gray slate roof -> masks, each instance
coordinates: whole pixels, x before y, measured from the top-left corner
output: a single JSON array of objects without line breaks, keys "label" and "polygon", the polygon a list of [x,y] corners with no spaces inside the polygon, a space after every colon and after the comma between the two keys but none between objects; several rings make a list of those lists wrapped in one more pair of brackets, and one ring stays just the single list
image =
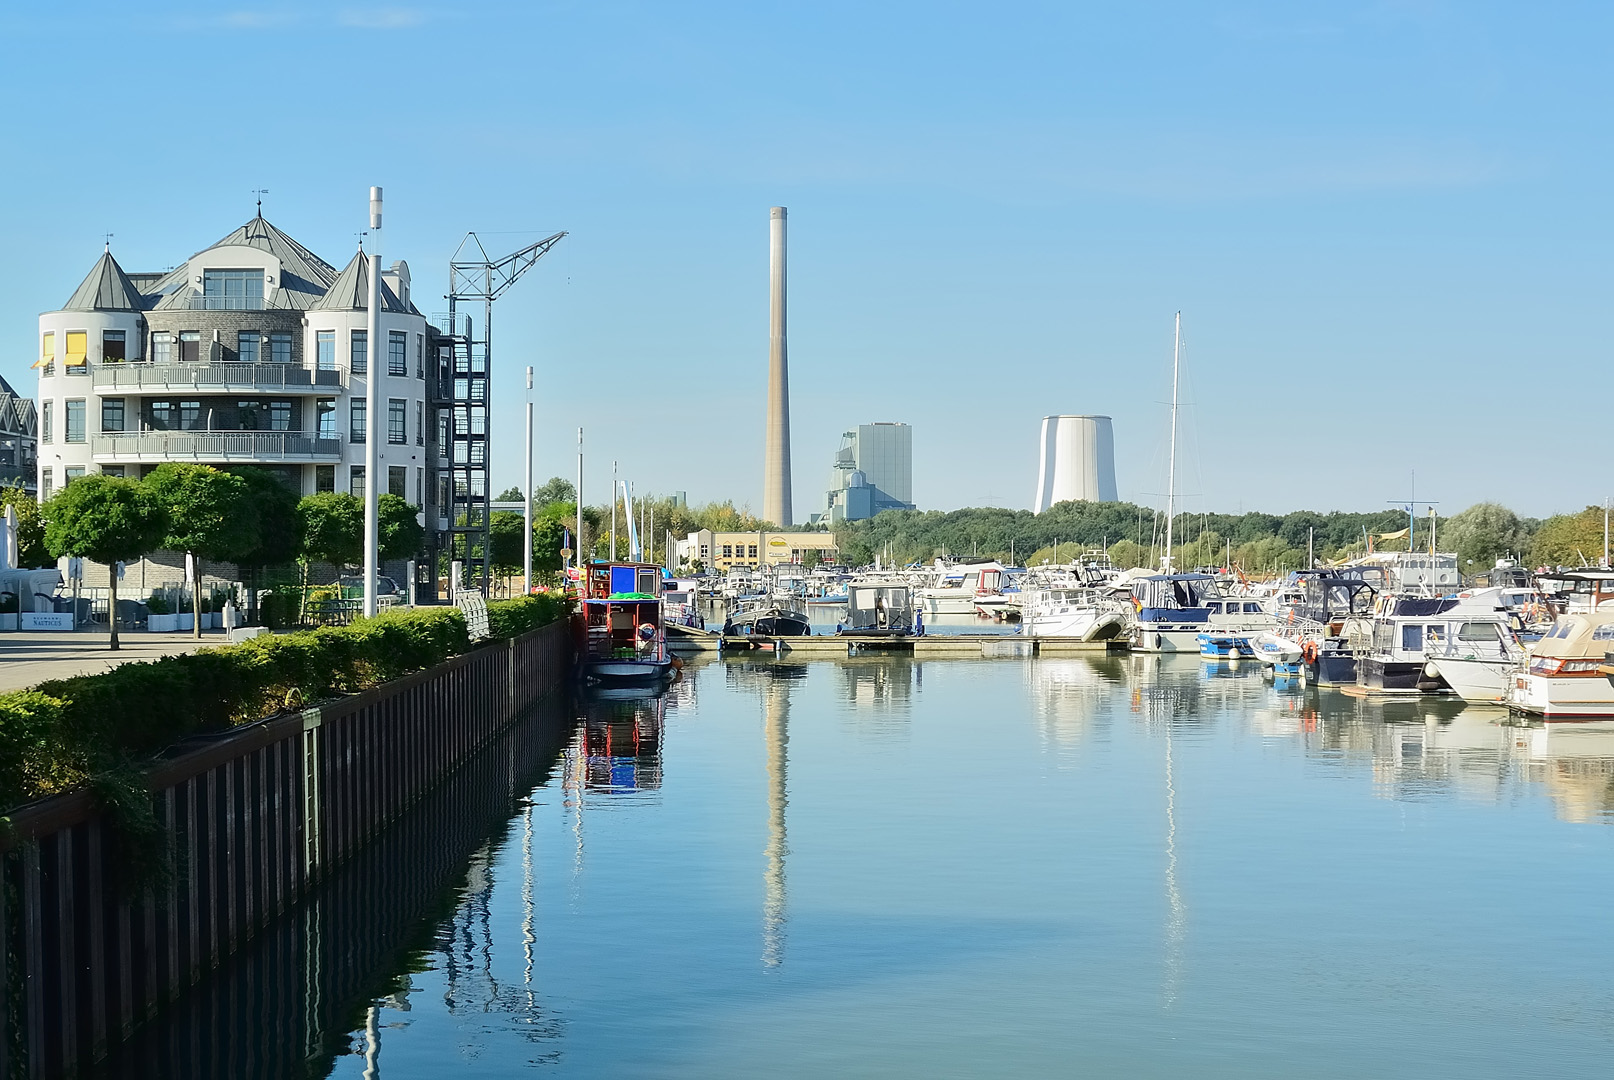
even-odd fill
[{"label": "gray slate roof", "polygon": [[107,250],[101,257],[61,310],[66,311],[136,311],[144,309],[143,296]]},{"label": "gray slate roof", "polygon": [[[344,311],[367,310],[369,283],[368,261],[362,249],[350,261],[323,297],[310,306],[310,310],[337,310]],[[383,278],[380,284],[382,309],[387,312],[410,313],[410,307],[403,304]]]},{"label": "gray slate roof", "polygon": [[37,423],[36,408],[32,399],[18,395],[4,378],[0,376],[0,431],[7,434],[37,436]]},{"label": "gray slate roof", "polygon": [[[203,250],[234,245],[257,247],[274,255],[281,263],[281,273],[272,307],[279,309],[309,310],[336,281],[338,274],[334,268],[260,215]],[[153,306],[160,309],[188,307],[192,287],[186,277],[186,267],[182,264],[151,286]]]}]

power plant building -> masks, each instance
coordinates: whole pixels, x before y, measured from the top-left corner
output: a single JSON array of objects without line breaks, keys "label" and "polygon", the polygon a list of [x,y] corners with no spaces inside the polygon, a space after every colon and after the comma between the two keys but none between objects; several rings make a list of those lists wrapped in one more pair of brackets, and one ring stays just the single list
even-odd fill
[{"label": "power plant building", "polygon": [[912,427],[903,423],[882,422],[863,425],[844,433],[834,461],[830,488],[826,496],[826,509],[821,518],[832,524],[869,518],[882,511],[893,509],[916,509],[912,499]]},{"label": "power plant building", "polygon": [[1056,415],[1043,418],[1039,443],[1040,463],[1033,512],[1040,513],[1058,503],[1068,501],[1109,502],[1117,500],[1114,466],[1113,428],[1110,417],[1094,415]]}]

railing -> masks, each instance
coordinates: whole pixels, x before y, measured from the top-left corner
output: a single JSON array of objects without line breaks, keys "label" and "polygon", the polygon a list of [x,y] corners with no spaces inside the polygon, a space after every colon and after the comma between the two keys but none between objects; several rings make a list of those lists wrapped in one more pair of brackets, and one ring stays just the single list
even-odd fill
[{"label": "railing", "polygon": [[188,458],[199,460],[289,460],[340,459],[342,441],[332,438],[322,438],[303,432],[223,431],[144,431],[96,434],[91,439],[92,455],[96,461],[163,461]]},{"label": "railing", "polygon": [[193,293],[189,298],[187,306],[190,310],[265,310],[264,298],[260,296],[252,297],[241,296],[207,295]]},{"label": "railing", "polygon": [[100,363],[93,367],[93,384],[99,390],[160,390],[299,389],[338,388],[345,385],[342,370],[308,369],[300,365],[281,363],[197,362],[171,363]]}]

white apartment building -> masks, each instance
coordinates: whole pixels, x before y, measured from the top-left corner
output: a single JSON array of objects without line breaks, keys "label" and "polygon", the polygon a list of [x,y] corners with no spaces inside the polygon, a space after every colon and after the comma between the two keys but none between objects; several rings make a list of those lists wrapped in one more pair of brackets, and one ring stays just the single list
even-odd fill
[{"label": "white apartment building", "polygon": [[[410,300],[410,269],[400,260],[382,275],[379,343],[367,341],[368,264],[361,252],[338,271],[259,215],[166,273],[126,273],[107,250],[61,309],[39,316],[38,401],[38,487],[41,500],[77,477],[97,472],[138,478],[166,461],[259,466],[273,472],[299,494],[336,490],[364,493],[365,431],[374,422],[385,434],[379,453],[384,488],[423,508],[427,524],[436,526],[439,445],[428,394],[436,346],[434,331]],[[379,377],[380,416],[366,416],[367,381]]]}]

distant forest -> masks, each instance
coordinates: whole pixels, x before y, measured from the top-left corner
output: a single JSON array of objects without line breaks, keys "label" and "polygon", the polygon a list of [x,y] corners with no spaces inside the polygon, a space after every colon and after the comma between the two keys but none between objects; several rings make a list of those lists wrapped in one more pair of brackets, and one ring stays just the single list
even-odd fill
[{"label": "distant forest", "polygon": [[[1164,545],[1164,516],[1159,511],[1129,503],[1065,502],[1037,515],[1025,510],[974,508],[949,512],[890,511],[836,528],[843,561],[856,565],[871,563],[876,555],[891,563],[927,561],[938,555],[993,557],[1032,565],[1064,561],[1081,552],[1104,548],[1119,566],[1157,565]],[[1237,515],[1181,513],[1174,520],[1173,547],[1178,568],[1221,566],[1227,561],[1249,574],[1266,574],[1304,567],[1309,535],[1317,561],[1335,561],[1365,553],[1370,534],[1376,551],[1407,550],[1407,514],[1393,508],[1365,513],[1298,511],[1282,515],[1251,512]],[[1600,506],[1543,520],[1523,518],[1496,503],[1479,503],[1450,518],[1436,519],[1436,540],[1441,551],[1457,551],[1466,573],[1486,569],[1506,555],[1538,565],[1580,566],[1598,562],[1603,557],[1603,510]],[[1422,550],[1428,542],[1429,517],[1417,519],[1415,543]]]}]

